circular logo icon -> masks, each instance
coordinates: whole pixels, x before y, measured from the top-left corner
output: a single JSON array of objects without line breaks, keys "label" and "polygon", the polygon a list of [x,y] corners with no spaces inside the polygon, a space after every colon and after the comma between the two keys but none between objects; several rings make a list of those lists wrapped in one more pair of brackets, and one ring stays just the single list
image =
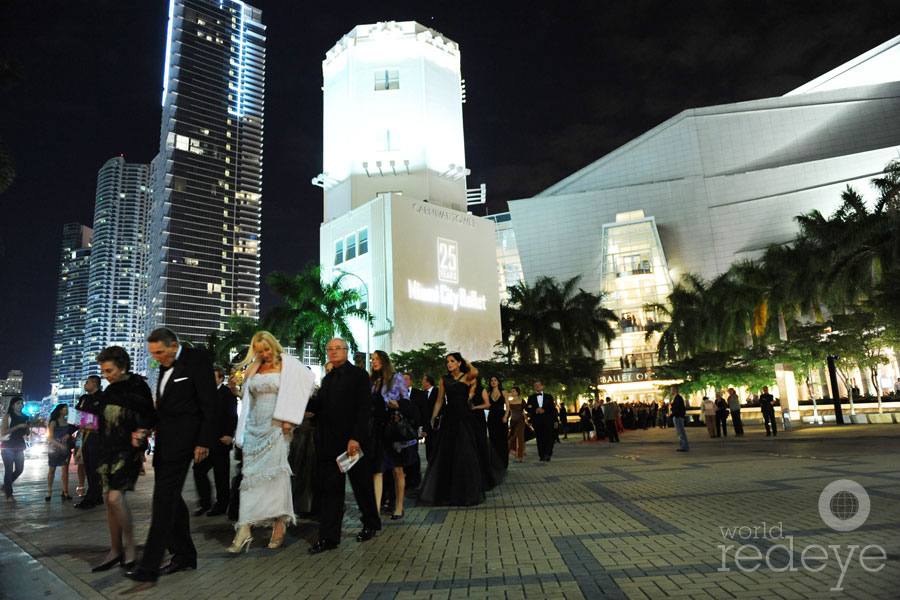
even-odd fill
[{"label": "circular logo icon", "polygon": [[818,505],[819,512],[823,522],[834,530],[842,532],[853,531],[862,525],[868,517],[871,506],[869,497],[865,489],[853,480],[841,479],[827,485],[820,494]]}]

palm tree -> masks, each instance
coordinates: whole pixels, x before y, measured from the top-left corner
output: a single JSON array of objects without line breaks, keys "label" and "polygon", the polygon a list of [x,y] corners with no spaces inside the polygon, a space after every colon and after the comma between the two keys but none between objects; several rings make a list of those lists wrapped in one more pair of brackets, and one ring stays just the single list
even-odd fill
[{"label": "palm tree", "polygon": [[328,284],[321,280],[321,266],[310,263],[299,274],[292,276],[277,271],[270,273],[266,281],[272,291],[286,303],[273,308],[266,315],[272,326],[283,338],[293,340],[299,350],[307,341],[312,342],[317,358],[324,364],[326,357],[325,349],[327,342],[335,337],[342,337],[354,352],[359,348],[349,325],[349,319],[357,318],[371,324],[373,320],[368,310],[360,307],[361,296],[355,289],[343,287],[342,283],[346,275],[342,273]]}]

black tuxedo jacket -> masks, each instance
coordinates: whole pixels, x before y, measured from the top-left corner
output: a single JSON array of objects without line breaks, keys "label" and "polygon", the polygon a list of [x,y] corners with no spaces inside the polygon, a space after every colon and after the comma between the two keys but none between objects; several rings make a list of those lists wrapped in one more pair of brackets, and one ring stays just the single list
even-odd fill
[{"label": "black tuxedo jacket", "polygon": [[433,386],[429,391],[414,388],[410,390],[410,399],[417,408],[419,415],[418,425],[422,427],[427,432],[431,431],[430,423],[438,392],[437,387]]},{"label": "black tuxedo jacket", "polygon": [[222,436],[234,437],[238,421],[237,408],[237,398],[225,383],[217,388],[217,397],[214,412],[214,430],[215,440],[218,442]]},{"label": "black tuxedo jacket", "polygon": [[180,357],[174,362],[164,391],[160,394],[159,390],[162,374],[158,377],[156,406],[158,417],[154,455],[154,466],[160,462],[174,462],[192,458],[195,445],[210,448],[216,440],[214,429],[214,414],[217,397],[212,361],[204,350],[182,347]]},{"label": "black tuxedo jacket", "polygon": [[551,425],[558,421],[558,414],[553,396],[545,392],[543,395],[543,414],[538,414],[537,410],[539,407],[537,399],[537,394],[533,394],[527,398],[526,410],[536,426],[545,425]]},{"label": "black tuxedo jacket", "polygon": [[369,446],[369,422],[372,416],[371,388],[368,375],[364,370],[346,362],[326,375],[318,392],[310,401],[307,410],[316,415],[318,426],[316,434],[316,453],[321,459],[332,460],[345,451],[350,439],[356,440],[362,447],[365,455],[373,451]]}]

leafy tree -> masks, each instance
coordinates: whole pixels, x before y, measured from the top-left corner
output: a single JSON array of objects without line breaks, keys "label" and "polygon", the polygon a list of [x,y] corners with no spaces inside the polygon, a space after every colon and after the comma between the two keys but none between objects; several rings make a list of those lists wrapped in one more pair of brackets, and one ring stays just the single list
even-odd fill
[{"label": "leafy tree", "polygon": [[729,352],[702,352],[689,357],[670,362],[654,369],[658,376],[664,379],[681,379],[680,391],[685,395],[696,391],[704,391],[708,388],[722,389],[731,386],[744,386],[755,389],[774,384],[774,371],[771,365],[771,358],[765,349],[746,349],[739,353]]},{"label": "leafy tree", "polygon": [[431,375],[437,382],[446,372],[446,357],[449,352],[443,342],[431,342],[425,344],[422,349],[390,353],[391,360],[396,371],[400,373],[410,373],[413,381],[416,386],[425,375]]},{"label": "leafy tree", "polygon": [[352,351],[357,351],[358,345],[349,326],[350,318],[358,318],[370,324],[374,321],[368,310],[360,307],[361,296],[355,289],[342,287],[346,274],[341,273],[329,284],[321,279],[321,266],[310,262],[297,276],[275,271],[269,274],[266,281],[272,292],[281,298],[285,304],[272,308],[265,316],[280,337],[292,340],[296,348],[302,348],[307,341],[312,342],[318,360],[324,364],[326,360],[326,343],[335,337],[340,337],[346,340]]}]

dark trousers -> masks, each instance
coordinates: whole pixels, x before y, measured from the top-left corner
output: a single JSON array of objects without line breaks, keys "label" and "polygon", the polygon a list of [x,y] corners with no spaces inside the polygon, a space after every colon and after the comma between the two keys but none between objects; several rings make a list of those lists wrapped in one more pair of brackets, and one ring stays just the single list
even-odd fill
[{"label": "dark trousers", "polygon": [[320,496],[319,527],[319,540],[335,543],[340,542],[345,499],[345,477],[349,477],[354,496],[361,512],[363,528],[380,529],[381,525],[378,508],[375,504],[373,469],[370,455],[366,454],[350,470],[346,475],[340,471],[333,456],[321,457],[317,462],[318,487]]},{"label": "dark trousers", "polygon": [[616,420],[606,420],[606,430],[611,442],[620,442],[619,438],[617,428]]},{"label": "dark trousers", "polygon": [[418,445],[414,449],[416,450],[414,462],[404,466],[405,484],[406,495],[410,498],[410,492],[412,492],[413,496],[417,495],[417,490],[422,481],[421,468],[421,462],[418,451]]},{"label": "dark trousers", "polygon": [[728,411],[717,411],[716,416],[716,437],[722,436],[727,437],[727,425]]},{"label": "dark trousers", "polygon": [[13,495],[13,489],[12,485],[18,477],[22,474],[24,467],[24,450],[16,449],[4,449],[0,453],[5,468],[4,485],[5,496],[9,497]]},{"label": "dark trousers", "polygon": [[182,497],[182,489],[192,460],[188,458],[180,461],[160,462],[155,467],[155,481],[153,493],[151,523],[140,566],[141,570],[152,575],[158,573],[164,553],[167,549],[172,555],[172,559],[184,564],[196,564],[197,553],[190,535],[189,514],[188,509]]},{"label": "dark trousers", "polygon": [[99,466],[100,458],[99,432],[91,432],[83,441],[81,450],[84,469],[88,484],[86,493],[84,500],[95,503],[100,503],[102,500],[102,480],[100,475],[97,470]]},{"label": "dark trousers", "polygon": [[771,435],[777,435],[777,428],[775,415],[774,411],[764,411],[762,413],[765,425],[767,435],[770,435],[770,422],[771,424]]},{"label": "dark trousers", "polygon": [[743,435],[744,432],[740,412],[739,408],[738,410],[731,410],[732,421],[735,435]]},{"label": "dark trousers", "polygon": [[240,498],[240,487],[242,480],[242,466],[243,462],[242,449],[235,447],[235,459],[237,463],[235,476],[231,479],[230,499],[227,511],[227,515],[230,520],[236,520],[239,518]]},{"label": "dark trousers", "polygon": [[535,419],[533,423],[538,450],[539,458],[543,459],[552,457],[556,435],[552,423],[548,421],[542,422],[541,420]]},{"label": "dark trousers", "polygon": [[425,450],[426,460],[429,464],[433,461],[437,445],[437,438],[439,435],[439,431],[429,430],[425,439]]},{"label": "dark trousers", "polygon": [[199,506],[203,508],[209,508],[213,506],[211,500],[211,488],[208,476],[209,470],[213,471],[216,490],[216,499],[215,508],[224,510],[228,507],[230,496],[230,447],[217,442],[207,458],[200,462],[193,465],[193,475],[199,498]]}]

